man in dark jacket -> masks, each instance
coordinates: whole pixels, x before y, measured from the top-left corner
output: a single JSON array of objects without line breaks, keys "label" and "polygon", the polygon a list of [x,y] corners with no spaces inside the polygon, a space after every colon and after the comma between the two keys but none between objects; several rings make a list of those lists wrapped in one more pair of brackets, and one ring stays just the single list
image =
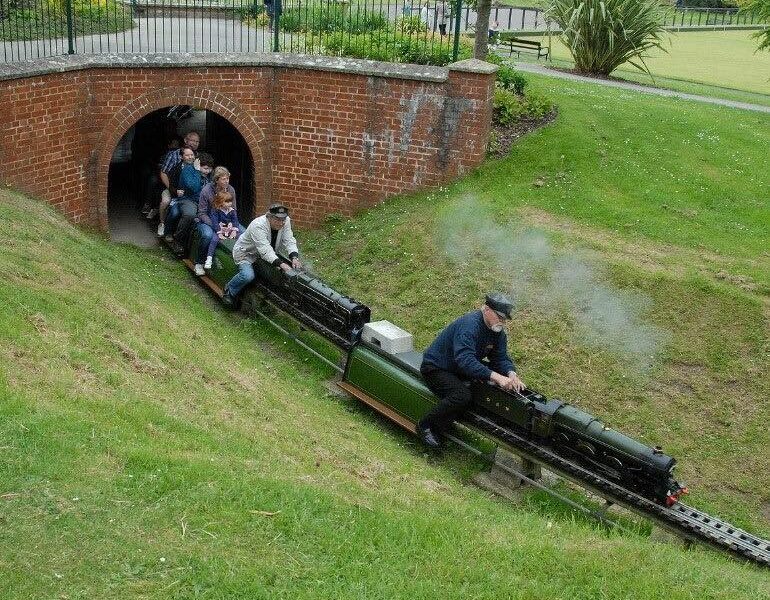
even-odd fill
[{"label": "man in dark jacket", "polygon": [[481,309],[462,316],[446,327],[425,351],[420,371],[428,387],[439,397],[440,401],[417,425],[418,436],[427,446],[436,448],[440,446],[439,437],[466,408],[472,402],[471,393],[463,380],[482,380],[498,386],[503,389],[520,391],[525,386],[515,372],[515,367],[507,352],[507,338],[504,328],[511,318],[512,303],[506,296],[498,292],[491,292],[486,297]]}]

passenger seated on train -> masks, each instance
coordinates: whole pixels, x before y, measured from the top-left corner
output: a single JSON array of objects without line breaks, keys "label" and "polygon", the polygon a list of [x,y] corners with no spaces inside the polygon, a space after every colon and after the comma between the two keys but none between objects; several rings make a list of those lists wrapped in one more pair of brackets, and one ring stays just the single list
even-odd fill
[{"label": "passenger seated on train", "polygon": [[[243,288],[256,278],[253,265],[257,260],[263,260],[285,271],[302,268],[297,243],[292,232],[288,208],[278,202],[270,205],[266,214],[253,220],[234,245],[232,256],[240,271],[225,286],[223,302],[226,306],[232,307]],[[290,259],[291,265],[282,261],[278,255],[279,252]]]},{"label": "passenger seated on train", "polygon": [[[195,168],[195,151],[191,148],[186,146],[180,149],[181,162],[174,166],[168,174],[169,187],[172,193],[170,202],[167,209],[163,230],[167,241],[171,241],[182,213],[183,205],[185,201],[190,199],[190,195],[195,193],[196,179],[200,177]],[[184,182],[182,178],[184,174]]]},{"label": "passenger seated on train", "polygon": [[231,239],[237,239],[240,234],[241,228],[238,218],[237,212],[233,205],[233,196],[227,192],[221,190],[216,192],[213,202],[213,206],[210,216],[212,223],[212,228],[215,232],[208,247],[207,256],[204,266],[205,269],[212,269],[213,255],[220,240]]},{"label": "passenger seated on train", "polygon": [[[197,228],[199,240],[194,268],[196,275],[201,276],[205,275],[204,262],[207,256],[209,245],[215,233],[210,215],[213,205],[214,196],[218,190],[229,193],[232,197],[233,208],[237,210],[236,194],[234,188],[229,184],[230,174],[229,170],[223,166],[217,166],[213,172],[210,183],[203,187],[200,193],[197,210]],[[242,234],[245,229],[240,224],[239,230]]]},{"label": "passenger seated on train", "polygon": [[158,227],[157,234],[159,238],[165,236],[165,220],[167,215],[167,211],[173,197],[169,175],[173,168],[182,162],[182,151],[184,147],[190,147],[195,155],[200,145],[200,134],[196,131],[189,131],[184,138],[184,146],[178,150],[170,150],[165,156],[162,161],[159,173],[159,177],[164,187],[161,197],[159,212],[160,221]]},{"label": "passenger seated on train", "polygon": [[197,170],[196,163],[183,165],[179,178],[179,189],[175,192],[183,194],[177,198],[177,204],[180,208],[180,217],[173,236],[179,248],[186,250],[190,245],[191,234],[196,224],[196,219],[199,197],[202,189],[210,183],[207,173],[210,173],[213,163],[213,159],[208,161],[208,165]]}]

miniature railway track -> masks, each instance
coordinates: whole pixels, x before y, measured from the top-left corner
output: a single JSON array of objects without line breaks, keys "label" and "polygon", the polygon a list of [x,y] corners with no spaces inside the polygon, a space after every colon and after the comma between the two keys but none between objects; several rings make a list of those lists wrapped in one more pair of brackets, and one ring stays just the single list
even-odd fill
[{"label": "miniature railway track", "polygon": [[610,503],[622,506],[654,522],[658,525],[687,540],[704,544],[729,553],[735,557],[747,560],[766,567],[770,567],[770,542],[746,532],[724,521],[681,503],[677,503],[670,507],[662,506],[594,473],[579,465],[542,447],[513,431],[497,424],[488,417],[469,411],[463,420],[472,427],[506,443],[526,458],[542,465],[560,475],[603,497]]},{"label": "miniature railway track", "polygon": [[[770,542],[753,535],[699,510],[678,502],[669,507],[660,505],[605,478],[531,440],[483,415],[469,410],[462,423],[509,446],[524,457],[543,466],[561,476],[606,499],[607,505],[616,504],[630,510],[685,539],[710,546],[765,567],[770,567]],[[265,299],[344,350],[349,350],[353,342],[340,336],[318,321],[278,295],[259,281],[257,286]],[[353,386],[340,383],[341,387],[414,433],[414,424],[375,400],[360,392]],[[340,367],[321,355],[264,314],[256,306],[252,306],[253,311],[273,326],[338,371]],[[603,521],[619,526],[599,511],[590,511],[553,491],[549,491],[561,499]],[[207,276],[199,279],[221,298],[223,292],[214,280]],[[514,475],[548,491],[546,487],[522,474],[511,471]],[[452,437],[460,445],[472,450],[470,446]],[[184,260],[185,264],[192,270],[192,261]]]}]

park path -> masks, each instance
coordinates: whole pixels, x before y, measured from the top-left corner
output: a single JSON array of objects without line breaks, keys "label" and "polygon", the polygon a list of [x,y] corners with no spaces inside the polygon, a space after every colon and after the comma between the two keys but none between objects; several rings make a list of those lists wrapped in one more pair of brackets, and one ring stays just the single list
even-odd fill
[{"label": "park path", "polygon": [[602,79],[583,76],[546,67],[541,65],[520,62],[516,64],[516,70],[545,75],[551,77],[629,90],[661,96],[679,98],[699,102],[758,112],[770,113],[770,106],[761,105],[699,95],[628,82]]}]

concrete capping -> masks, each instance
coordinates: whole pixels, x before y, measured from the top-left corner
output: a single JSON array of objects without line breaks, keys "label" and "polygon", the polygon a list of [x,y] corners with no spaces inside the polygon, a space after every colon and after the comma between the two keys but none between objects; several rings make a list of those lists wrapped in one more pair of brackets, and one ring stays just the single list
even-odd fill
[{"label": "concrete capping", "polygon": [[449,65],[448,68],[450,71],[465,72],[469,73],[486,74],[486,75],[495,73],[498,69],[498,65],[477,59],[473,58],[456,62]]},{"label": "concrete capping", "polygon": [[[20,79],[57,73],[95,69],[151,67],[155,68],[238,67],[265,67],[287,69],[301,69],[442,83],[448,80],[449,70],[483,73],[493,73],[497,66],[472,59],[455,63],[448,68],[314,55],[278,53],[170,53],[166,54],[136,54],[66,55],[0,65],[0,81]],[[484,71],[467,63],[478,63],[492,67],[493,71]]]}]

